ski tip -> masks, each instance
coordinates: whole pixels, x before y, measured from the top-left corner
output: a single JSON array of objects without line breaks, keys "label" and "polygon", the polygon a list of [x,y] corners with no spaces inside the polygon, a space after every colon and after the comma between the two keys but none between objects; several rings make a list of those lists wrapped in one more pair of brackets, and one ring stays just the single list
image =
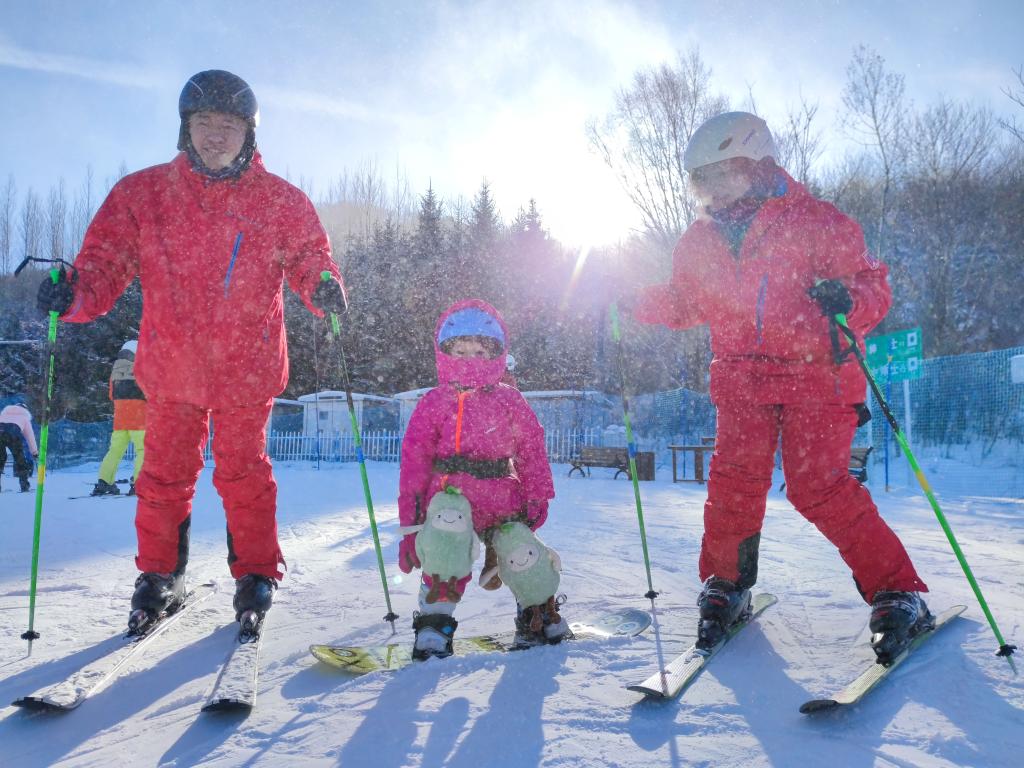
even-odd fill
[{"label": "ski tip", "polygon": [[66,707],[57,706],[43,698],[31,696],[27,696],[18,699],[11,703],[13,706],[33,711],[43,711],[56,712],[65,711]]},{"label": "ski tip", "polygon": [[247,713],[251,711],[253,706],[250,702],[231,699],[221,698],[207,703],[202,708],[202,712]]},{"label": "ski tip", "polygon": [[659,701],[670,698],[666,692],[641,685],[631,685],[626,686],[627,690],[638,693],[643,694],[647,699]]},{"label": "ski tip", "polygon": [[840,707],[839,702],[833,699],[819,699],[808,701],[801,705],[799,709],[800,713],[805,714],[811,714],[832,711]]}]

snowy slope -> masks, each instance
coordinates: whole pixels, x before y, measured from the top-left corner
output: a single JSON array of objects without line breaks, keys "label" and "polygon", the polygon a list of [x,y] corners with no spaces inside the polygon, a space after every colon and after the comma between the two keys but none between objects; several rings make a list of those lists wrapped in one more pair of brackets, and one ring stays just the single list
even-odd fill
[{"label": "snowy slope", "polygon": [[[673,766],[1018,766],[1024,746],[1024,678],[1012,678],[1007,663],[994,657],[995,641],[924,498],[911,490],[874,494],[931,587],[933,608],[966,602],[968,614],[921,650],[861,707],[835,716],[811,719],[796,712],[800,703],[848,680],[869,660],[865,610],[836,551],[773,490],[763,536],[759,588],[778,594],[782,601],[724,651],[700,680],[677,702],[650,704],[622,687],[653,672],[658,654],[673,655],[693,640],[703,486],[642,483],[661,632],[605,646],[581,643],[509,655],[431,661],[394,675],[377,674],[353,681],[320,666],[305,651],[310,642],[380,643],[390,636],[356,465],[323,469],[278,465],[280,532],[289,570],[269,620],[257,709],[248,717],[198,715],[233,635],[223,516],[207,470],[201,478],[194,518],[191,575],[217,581],[223,591],[157,645],[151,656],[74,712],[62,715],[35,714],[4,706],[0,713],[0,765],[34,766],[191,765],[230,766]],[[27,594],[34,494],[0,494],[0,706],[64,675],[95,656],[124,627],[134,572],[133,502],[123,499],[66,499],[89,490],[95,468],[53,473],[48,477],[36,626],[42,635],[26,659]],[[556,466],[557,497],[542,537],[562,552],[568,618],[608,605],[646,607],[646,585],[630,483],[607,476],[568,480]],[[971,487],[943,488],[942,503],[1008,640],[1024,641],[1024,501],[985,497],[983,476]],[[409,638],[415,583],[395,566],[397,466],[371,464],[370,472],[400,638]],[[459,611],[460,634],[512,627],[511,594],[471,589]]]}]

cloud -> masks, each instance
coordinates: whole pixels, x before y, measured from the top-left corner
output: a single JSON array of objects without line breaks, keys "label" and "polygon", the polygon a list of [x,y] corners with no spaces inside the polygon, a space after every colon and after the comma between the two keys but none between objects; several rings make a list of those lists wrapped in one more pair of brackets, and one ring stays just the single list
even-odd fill
[{"label": "cloud", "polygon": [[395,125],[407,124],[416,118],[411,115],[377,109],[357,102],[320,93],[260,85],[257,90],[261,103],[272,104],[278,110],[294,110],[322,115],[343,120],[353,120],[366,123],[383,123]]},{"label": "cloud", "polygon": [[147,89],[157,89],[161,83],[161,78],[134,65],[112,62],[108,62],[63,54],[58,54],[28,50],[4,41],[0,41],[0,66],[30,71],[65,75],[128,87]]}]

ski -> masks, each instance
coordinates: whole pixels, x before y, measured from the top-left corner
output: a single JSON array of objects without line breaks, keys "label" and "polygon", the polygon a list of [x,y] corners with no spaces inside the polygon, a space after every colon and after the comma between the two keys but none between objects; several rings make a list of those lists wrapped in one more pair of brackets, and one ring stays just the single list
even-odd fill
[{"label": "ski", "polygon": [[149,625],[143,634],[122,634],[120,644],[112,650],[69,675],[65,680],[38,690],[13,702],[13,706],[39,710],[68,711],[76,708],[85,700],[102,689],[120,673],[133,659],[138,658],[154,639],[176,624],[184,616],[215,593],[215,587],[211,582],[197,586],[187,593],[181,606],[173,614],[165,614]]},{"label": "ski", "polygon": [[[343,671],[351,675],[362,675],[379,671],[395,671],[419,662],[412,660],[412,643],[395,643],[381,646],[346,646],[312,645],[309,650],[316,659],[326,665]],[[562,642],[591,641],[603,641],[618,637],[623,638],[636,636],[647,629],[653,621],[651,615],[643,610],[628,608],[602,613],[591,618],[569,623],[571,634]],[[454,638],[454,657],[488,653],[522,652],[529,649],[514,645],[514,632],[503,632],[495,634]],[[551,647],[546,645],[528,647]]]},{"label": "ski", "polygon": [[69,496],[68,500],[83,499],[138,499],[138,497],[134,495],[128,496],[128,494],[102,494],[98,496],[94,496],[91,494],[87,494],[83,496]]},{"label": "ski", "polygon": [[664,669],[653,674],[641,683],[627,686],[628,690],[641,693],[648,697],[658,699],[672,699],[678,697],[689,684],[697,677],[712,658],[734,637],[769,607],[776,603],[777,599],[774,595],[761,593],[753,597],[749,615],[731,626],[720,642],[709,651],[698,650],[695,644],[667,664]]},{"label": "ski", "polygon": [[831,698],[812,699],[800,706],[800,713],[809,714],[831,711],[840,708],[855,705],[860,701],[895,669],[913,652],[944,626],[959,616],[966,610],[966,606],[957,605],[936,616],[934,628],[920,633],[914,637],[906,648],[887,667],[875,662],[853,681]]},{"label": "ski", "polygon": [[251,628],[247,626],[243,617],[240,630],[234,640],[234,644],[223,665],[211,692],[202,708],[202,712],[225,711],[250,711],[255,704],[257,692],[260,650],[266,622],[266,618],[261,619]]}]

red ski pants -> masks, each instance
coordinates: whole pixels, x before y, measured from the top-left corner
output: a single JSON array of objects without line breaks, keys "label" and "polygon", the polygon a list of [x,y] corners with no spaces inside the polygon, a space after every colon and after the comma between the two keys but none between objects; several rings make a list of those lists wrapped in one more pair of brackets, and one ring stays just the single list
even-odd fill
[{"label": "red ski pants", "polygon": [[898,537],[882,519],[867,489],[848,473],[851,443],[858,419],[853,406],[838,404],[760,405],[738,402],[718,403],[716,450],[711,462],[704,516],[705,527],[699,566],[702,581],[713,575],[750,587],[756,580],[758,543],[765,513],[767,494],[771,487],[774,456],[781,433],[782,457],[788,500],[838,548],[866,602],[879,590],[927,591]]},{"label": "red ski pants", "polygon": [[283,559],[278,544],[276,521],[276,485],[265,449],[265,427],[273,403],[210,410],[187,404],[149,400],[147,410],[146,459],[136,483],[138,498],[136,525],[138,540],[137,566],[140,571],[171,572],[183,568],[188,558],[188,542],[192,503],[196,482],[204,465],[203,452],[208,436],[208,418],[212,414],[215,433],[213,448],[215,467],[212,481],[222,499],[226,515],[230,571],[236,579],[250,573],[281,579]]}]

